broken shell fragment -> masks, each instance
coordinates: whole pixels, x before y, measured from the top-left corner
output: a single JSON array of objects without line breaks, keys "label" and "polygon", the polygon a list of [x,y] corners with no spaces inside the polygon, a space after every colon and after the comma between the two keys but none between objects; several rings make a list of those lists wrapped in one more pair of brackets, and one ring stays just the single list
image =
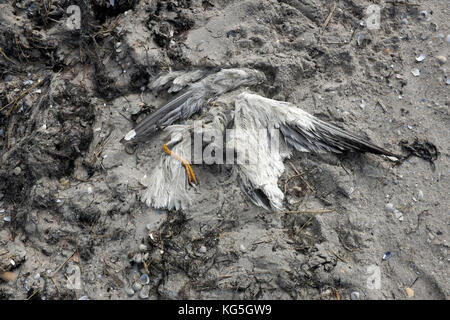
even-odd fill
[{"label": "broken shell fragment", "polygon": [[416,61],[418,62],[422,62],[424,59],[425,61],[426,55],[422,53],[423,54],[420,54],[417,58],[416,56]]}]

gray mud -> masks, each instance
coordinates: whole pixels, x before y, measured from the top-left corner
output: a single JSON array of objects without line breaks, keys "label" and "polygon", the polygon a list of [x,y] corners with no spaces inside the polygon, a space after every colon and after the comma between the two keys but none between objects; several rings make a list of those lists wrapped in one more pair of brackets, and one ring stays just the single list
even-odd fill
[{"label": "gray mud", "polygon": [[[381,8],[380,29],[369,30],[364,10],[374,1],[340,0],[333,12],[333,2],[324,0],[116,1],[112,8],[108,1],[52,0],[0,1],[0,299],[8,299],[294,299],[350,299],[352,294],[360,299],[449,299],[449,162],[448,63],[438,63],[438,56],[449,57],[448,1],[432,0],[405,4],[394,1],[376,1]],[[243,66],[262,70],[269,81],[254,90],[269,98],[291,102],[324,120],[330,121],[385,148],[402,154],[401,139],[413,143],[415,138],[435,144],[440,154],[434,165],[414,155],[399,165],[373,155],[317,156],[297,153],[286,164],[286,170],[279,182],[286,195],[285,209],[296,212],[268,213],[248,202],[228,169],[211,166],[193,166],[201,184],[198,190],[191,190],[193,205],[183,212],[167,212],[146,207],[139,199],[149,174],[159,157],[167,134],[160,132],[130,156],[118,141],[144,116],[160,107],[170,95],[155,96],[147,86],[160,71],[205,67]],[[69,29],[67,6],[79,5],[82,19],[80,29]],[[423,62],[415,61],[422,52],[427,56]],[[385,211],[386,203],[392,203],[393,211]],[[420,69],[420,76],[413,76],[412,69]],[[391,252],[391,257],[383,262],[384,253]]]}]

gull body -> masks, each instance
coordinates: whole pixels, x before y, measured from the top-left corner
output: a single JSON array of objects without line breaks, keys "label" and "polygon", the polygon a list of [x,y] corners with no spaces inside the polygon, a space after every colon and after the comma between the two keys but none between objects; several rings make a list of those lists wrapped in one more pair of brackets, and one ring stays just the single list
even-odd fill
[{"label": "gull body", "polygon": [[[243,86],[257,85],[266,79],[260,71],[249,69],[224,69],[216,73],[209,75],[190,85],[166,105],[147,117],[125,136],[124,141],[142,142],[162,128],[170,134],[170,140],[167,144],[177,155],[190,161],[193,140],[194,126],[203,137],[227,137],[222,140],[202,139],[202,150],[206,148],[213,149],[215,153],[232,153],[238,156],[243,154],[247,155],[246,161],[233,162],[233,169],[237,175],[241,190],[254,204],[269,210],[282,210],[284,194],[278,187],[278,180],[285,168],[283,162],[287,158],[291,157],[293,151],[319,153],[366,152],[393,157],[395,154],[325,121],[319,119],[290,103],[266,98],[246,90],[234,95],[231,110],[222,107],[212,108],[198,127],[191,124],[172,124],[178,120],[186,119],[198,111],[208,102],[227,92],[231,92]],[[155,167],[149,178],[150,184],[140,199],[148,205],[156,208],[177,209],[185,209],[190,203],[189,191],[186,185],[186,172],[179,160],[167,154],[162,154],[159,162]],[[158,78],[153,85],[158,88],[170,85],[169,91],[173,92],[182,89],[185,79],[197,78],[200,73],[179,73],[170,77],[166,75],[164,79]],[[232,129],[232,135],[227,135],[227,129]],[[217,143],[224,140],[223,144]]]}]

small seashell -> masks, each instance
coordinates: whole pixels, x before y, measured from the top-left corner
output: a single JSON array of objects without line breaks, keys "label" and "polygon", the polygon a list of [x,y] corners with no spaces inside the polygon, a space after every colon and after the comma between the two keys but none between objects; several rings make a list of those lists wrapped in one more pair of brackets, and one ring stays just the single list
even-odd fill
[{"label": "small seashell", "polygon": [[133,288],[127,288],[126,290],[126,294],[130,297],[134,295],[135,294],[135,290],[134,292]]},{"label": "small seashell", "polygon": [[136,254],[133,258],[133,260],[135,263],[139,263],[138,264],[142,262],[142,255],[140,253]]},{"label": "small seashell", "polygon": [[420,70],[416,68],[412,70],[411,69],[411,73],[414,74],[412,75],[416,77],[420,75]]},{"label": "small seashell", "polygon": [[139,245],[139,249],[142,253],[143,252],[147,251],[147,246],[145,244],[141,244]]},{"label": "small seashell", "polygon": [[139,282],[143,285],[144,285],[148,284],[150,280],[149,279],[149,278],[147,274],[142,274],[140,278],[139,277]]},{"label": "small seashell", "polygon": [[418,193],[418,200],[423,200],[424,196],[424,195],[422,190],[419,190]]},{"label": "small seashell", "polygon": [[394,210],[394,213],[395,217],[401,221],[403,220],[403,216],[402,212],[401,212],[398,210]]},{"label": "small seashell", "polygon": [[364,34],[360,34],[358,37],[357,42],[360,47],[363,42],[364,38]]},{"label": "small seashell", "polygon": [[202,245],[199,250],[200,253],[206,253],[207,249],[206,247]]},{"label": "small seashell", "polygon": [[438,56],[437,59],[439,63],[440,64],[442,65],[446,63],[447,62],[447,58],[444,56]]},{"label": "small seashell", "polygon": [[410,298],[414,296],[414,290],[410,288],[406,288],[405,291],[408,296],[409,298],[410,296]]},{"label": "small seashell", "polygon": [[360,296],[360,293],[356,291],[354,292],[352,292],[351,295],[351,300],[359,300]]},{"label": "small seashell", "polygon": [[392,211],[393,209],[393,204],[391,203],[387,203],[385,206],[385,210],[388,212]]},{"label": "small seashell", "polygon": [[139,298],[144,299],[148,299],[149,297],[149,288],[150,287],[146,286],[144,287],[143,287],[139,293]]},{"label": "small seashell", "polygon": [[5,216],[3,220],[6,222],[11,222],[11,217],[9,216]]},{"label": "small seashell", "polygon": [[407,19],[405,18],[401,20],[401,23],[405,25],[407,25],[409,23]]},{"label": "small seashell", "polygon": [[382,260],[384,261],[388,260],[391,256],[391,252],[389,251],[387,251],[383,256]]},{"label": "small seashell", "polygon": [[426,55],[422,53],[422,54],[419,55],[419,57],[416,57],[416,61],[421,62],[425,60],[426,56]]},{"label": "small seashell", "polygon": [[450,44],[450,34],[448,34],[445,39],[445,42],[449,44]]}]

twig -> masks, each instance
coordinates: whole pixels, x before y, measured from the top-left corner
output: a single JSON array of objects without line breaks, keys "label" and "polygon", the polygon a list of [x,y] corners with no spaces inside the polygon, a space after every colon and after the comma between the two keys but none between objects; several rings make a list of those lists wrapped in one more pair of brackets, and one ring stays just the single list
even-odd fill
[{"label": "twig", "polygon": [[0,48],[0,53],[5,59],[14,64],[14,61],[9,58],[5,53],[1,47]]},{"label": "twig", "polygon": [[385,114],[387,111],[383,104],[382,104],[380,100],[377,100],[377,105],[379,105],[382,109]]},{"label": "twig", "polygon": [[416,277],[416,278],[409,287],[412,288],[412,287],[416,282],[419,278],[420,277]]},{"label": "twig", "polygon": [[414,6],[420,6],[420,4],[414,3],[405,2],[393,1],[388,1],[385,3],[389,3],[393,5],[399,5]]},{"label": "twig", "polygon": [[335,11],[336,7],[336,1],[334,1],[333,6],[329,14],[324,22],[322,26],[322,30],[321,33],[323,33],[323,32],[326,28],[331,20],[332,17]]},{"label": "twig", "polygon": [[50,278],[55,286],[59,295],[60,292],[59,287],[58,287],[56,282],[53,277],[50,277]]},{"label": "twig", "polygon": [[326,209],[322,210],[301,210],[287,211],[283,211],[280,213],[297,214],[305,214],[309,213],[314,214],[326,213],[335,212],[335,209]]},{"label": "twig", "polygon": [[52,279],[60,269],[70,260],[77,251],[76,249],[61,265],[57,268],[51,277]]},{"label": "twig", "polygon": [[38,290],[35,290],[31,296],[26,299],[27,300],[29,300],[35,295],[39,292],[39,288]]},{"label": "twig", "polygon": [[13,101],[2,107],[0,110],[1,111],[5,109],[12,104],[12,106],[8,112],[7,115],[9,116],[17,103],[17,102],[32,90],[39,86],[48,79],[46,78],[42,80],[33,85],[29,88],[23,92]]},{"label": "twig", "polygon": [[[295,171],[297,175],[290,178],[288,180],[286,183],[292,178],[296,177],[300,177],[302,180],[312,192],[315,192],[315,189],[303,178],[303,174],[298,170],[292,162],[289,162],[289,163],[294,171]],[[285,191],[286,193],[286,188]]]},{"label": "twig", "polygon": [[311,216],[302,226],[298,231],[297,234],[301,234],[300,233],[313,218],[315,216]]},{"label": "twig", "polygon": [[348,261],[337,254],[332,250],[330,249],[327,250],[331,253],[338,259],[345,263],[349,263],[349,261]]}]

